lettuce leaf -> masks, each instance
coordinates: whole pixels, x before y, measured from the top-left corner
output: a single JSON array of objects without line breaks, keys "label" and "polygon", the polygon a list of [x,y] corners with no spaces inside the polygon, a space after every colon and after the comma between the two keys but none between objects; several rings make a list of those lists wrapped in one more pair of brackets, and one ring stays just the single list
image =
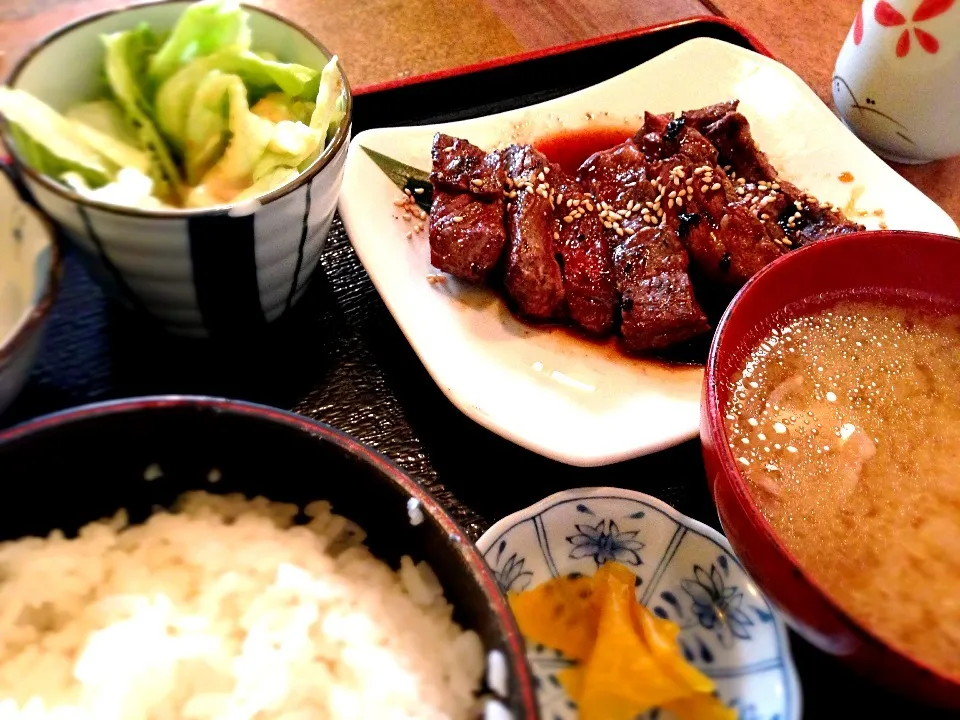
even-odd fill
[{"label": "lettuce leaf", "polygon": [[109,101],[99,101],[78,106],[68,111],[66,116],[77,134],[81,138],[93,149],[118,168],[130,167],[135,169],[143,175],[150,172],[150,156],[138,148],[138,140],[124,119],[122,112],[116,104]]},{"label": "lettuce leaf", "polygon": [[255,182],[279,169],[291,169],[299,172],[301,166],[309,159],[317,155],[324,145],[324,137],[320,132],[298,122],[282,121],[274,126],[274,132],[266,151],[256,164],[252,176]]},{"label": "lettuce leaf", "polygon": [[249,14],[241,8],[238,0],[202,0],[188,6],[181,15],[169,36],[149,61],[148,70],[151,81],[158,86],[183,66],[195,58],[206,56],[228,47],[241,51],[250,50],[251,34],[248,22]]},{"label": "lettuce leaf", "polygon": [[116,168],[102,155],[92,148],[76,130],[72,123],[46,104],[23,91],[0,86],[0,113],[5,117],[11,128],[16,148],[26,163],[38,171],[53,178],[58,178],[65,172],[74,172],[92,186],[103,186],[111,180]]},{"label": "lettuce leaf", "polygon": [[179,199],[180,175],[162,136],[152,121],[152,109],[146,97],[144,89],[138,80],[144,78],[149,55],[154,49],[155,38],[146,25],[142,25],[132,30],[101,36],[106,50],[105,65],[106,75],[113,94],[131,124],[137,131],[141,147],[150,157],[150,176],[153,180],[156,194],[162,198]]},{"label": "lettuce leaf", "polygon": [[201,82],[193,96],[188,113],[188,121],[185,128],[184,162],[186,175],[186,180],[189,185],[196,185],[222,154],[229,139],[229,91],[236,78],[213,70]]},{"label": "lettuce leaf", "polygon": [[228,48],[204,57],[192,60],[175,73],[159,87],[154,101],[158,125],[177,150],[184,152],[186,141],[186,129],[193,97],[204,78],[212,71],[237,75],[243,82],[252,96],[261,97],[277,89],[294,98],[315,93],[318,86],[320,73],[302,65],[269,61],[252,52]]},{"label": "lettuce leaf", "polygon": [[326,146],[331,130],[335,131],[344,115],[343,82],[338,66],[338,59],[335,55],[326,65],[321,74],[315,108],[311,115],[309,127],[299,123],[278,123],[274,138],[265,154],[258,163],[253,174],[255,183],[277,170],[287,168],[303,171],[316,159]]},{"label": "lettuce leaf", "polygon": [[253,171],[258,161],[266,150],[274,134],[275,125],[249,111],[246,88],[240,78],[234,75],[224,75],[225,91],[229,107],[229,125],[230,139],[222,155],[203,177],[198,192],[200,196],[211,198],[218,203],[229,202],[254,182]]},{"label": "lettuce leaf", "polygon": [[79,122],[124,143],[137,148],[139,140],[135,131],[116,102],[106,99],[102,99],[79,104],[68,109],[64,116],[69,120]]},{"label": "lettuce leaf", "polygon": [[285,120],[302,123],[308,125],[315,108],[315,102],[290,98],[281,92],[272,92],[257,101],[250,111],[275,123]]},{"label": "lettuce leaf", "polygon": [[344,87],[343,79],[338,66],[338,58],[335,54],[322,69],[316,101],[316,105],[310,121],[310,127],[323,132],[326,139],[332,124],[336,128],[345,113],[345,104],[343,100]]},{"label": "lettuce leaf", "polygon": [[273,170],[259,179],[238,195],[233,200],[234,204],[254,199],[260,196],[268,193],[282,186],[295,179],[300,173],[296,168],[278,167]]}]

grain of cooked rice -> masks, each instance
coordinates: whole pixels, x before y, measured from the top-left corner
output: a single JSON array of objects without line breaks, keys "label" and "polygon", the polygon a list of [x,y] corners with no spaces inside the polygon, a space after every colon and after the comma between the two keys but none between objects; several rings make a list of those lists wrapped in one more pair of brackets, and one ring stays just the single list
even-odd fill
[{"label": "grain of cooked rice", "polygon": [[424,517],[422,508],[420,506],[420,501],[412,497],[407,500],[407,510],[410,524],[413,526],[418,526],[424,522]]},{"label": "grain of cooked rice", "polygon": [[296,526],[297,506],[196,491],[183,497],[177,513],[158,512],[141,525],[129,526],[123,510],[110,520],[89,524],[72,540],[56,530],[46,537],[0,543],[0,720],[43,720],[266,719],[473,718],[485,661],[480,637],[457,626],[437,578],[427,565],[404,557],[397,572],[369,553],[361,529],[333,513],[328,502],[313,502],[304,509],[308,523]]}]

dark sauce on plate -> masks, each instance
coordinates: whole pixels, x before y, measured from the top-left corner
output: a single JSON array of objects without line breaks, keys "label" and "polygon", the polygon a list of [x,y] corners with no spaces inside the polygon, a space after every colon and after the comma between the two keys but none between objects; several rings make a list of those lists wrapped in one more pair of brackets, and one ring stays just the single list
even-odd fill
[{"label": "dark sauce on plate", "polygon": [[[519,317],[514,312],[515,317],[526,326],[542,331],[563,333],[572,340],[589,345],[592,351],[618,355],[630,359],[647,363],[654,362],[665,367],[704,366],[712,337],[710,333],[664,349],[639,355],[625,350],[619,337],[595,337],[569,325],[533,323]],[[536,139],[532,145],[566,171],[574,175],[585,160],[596,152],[608,149],[636,135],[636,127],[597,125],[570,130],[565,130]],[[726,302],[713,301],[702,303],[714,326],[725,308]],[[714,305],[718,306],[718,312],[711,312]]]},{"label": "dark sauce on plate", "polygon": [[667,369],[678,369],[704,366],[712,337],[712,332],[666,348],[641,354],[631,352],[624,347],[621,338],[617,335],[594,336],[577,327],[559,322],[533,322],[516,313],[507,300],[507,306],[510,310],[510,316],[532,334],[557,334],[572,342],[579,343],[590,353],[616,357],[621,360],[636,362],[648,366],[652,363]]},{"label": "dark sauce on plate", "polygon": [[567,172],[574,175],[585,160],[596,152],[608,149],[623,142],[635,134],[636,129],[625,127],[603,126],[593,126],[572,130],[565,130],[540,138],[531,144]]}]

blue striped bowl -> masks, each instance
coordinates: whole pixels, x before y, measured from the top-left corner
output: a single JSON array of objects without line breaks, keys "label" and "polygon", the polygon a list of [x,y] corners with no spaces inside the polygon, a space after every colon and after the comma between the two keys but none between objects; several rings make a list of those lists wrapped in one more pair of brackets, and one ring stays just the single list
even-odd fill
[{"label": "blue striped bowl", "polygon": [[[25,184],[41,209],[50,216],[79,251],[91,273],[114,297],[176,334],[198,337],[234,337],[260,328],[277,319],[303,295],[317,264],[335,212],[351,130],[352,102],[345,77],[348,97],[347,113],[333,140],[315,162],[295,180],[252,203],[198,210],[148,211],[110,205],[85,198],[25,165],[17,155],[15,145],[4,129],[4,139]],[[16,65],[9,81],[10,86],[26,90],[59,110],[96,96],[101,81],[103,52],[100,36],[146,23],[155,30],[168,30],[190,2],[184,0],[140,5],[97,14],[68,25],[44,39]],[[289,21],[260,8],[247,7],[256,50],[268,51],[285,60],[320,69],[331,56],[321,43]]]},{"label": "blue striped bowl", "polygon": [[[721,700],[736,711],[739,720],[800,720],[802,697],[784,623],[747,574],[724,537],[707,526],[680,513],[656,498],[631,490],[611,488],[582,488],[559,492],[494,524],[476,543],[504,592],[522,591],[557,576],[573,574],[591,575],[606,561],[618,561],[635,573],[637,598],[659,616],[675,621],[681,628],[679,643],[686,658],[714,680]],[[577,708],[556,678],[557,672],[570,665],[571,661],[543,646],[528,645],[527,654],[534,676],[541,716],[553,720],[577,720]],[[654,710],[637,720],[670,720],[672,715]]]}]

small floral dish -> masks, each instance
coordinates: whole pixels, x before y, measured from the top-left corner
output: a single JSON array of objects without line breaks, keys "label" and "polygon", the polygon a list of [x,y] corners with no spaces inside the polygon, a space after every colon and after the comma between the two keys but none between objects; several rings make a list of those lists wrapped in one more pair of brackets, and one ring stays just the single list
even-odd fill
[{"label": "small floral dish", "polygon": [[36,210],[23,201],[16,187],[5,172],[0,171],[0,413],[12,402],[26,381],[40,346],[45,324],[56,293],[60,268],[60,258],[53,230]]},{"label": "small floral dish", "polygon": [[[575,573],[591,575],[606,561],[618,561],[637,575],[637,598],[657,615],[677,623],[682,628],[679,641],[687,659],[715,681],[721,699],[738,711],[740,720],[800,720],[802,697],[784,623],[753,583],[723,536],[705,525],[683,515],[656,498],[630,490],[610,488],[580,488],[557,493],[496,523],[476,543],[504,592],[525,590],[554,577]],[[578,711],[555,677],[570,661],[550,649],[530,645],[526,651],[534,674],[542,717],[554,720],[576,720]],[[665,720],[672,716],[654,710],[643,720]]]}]

